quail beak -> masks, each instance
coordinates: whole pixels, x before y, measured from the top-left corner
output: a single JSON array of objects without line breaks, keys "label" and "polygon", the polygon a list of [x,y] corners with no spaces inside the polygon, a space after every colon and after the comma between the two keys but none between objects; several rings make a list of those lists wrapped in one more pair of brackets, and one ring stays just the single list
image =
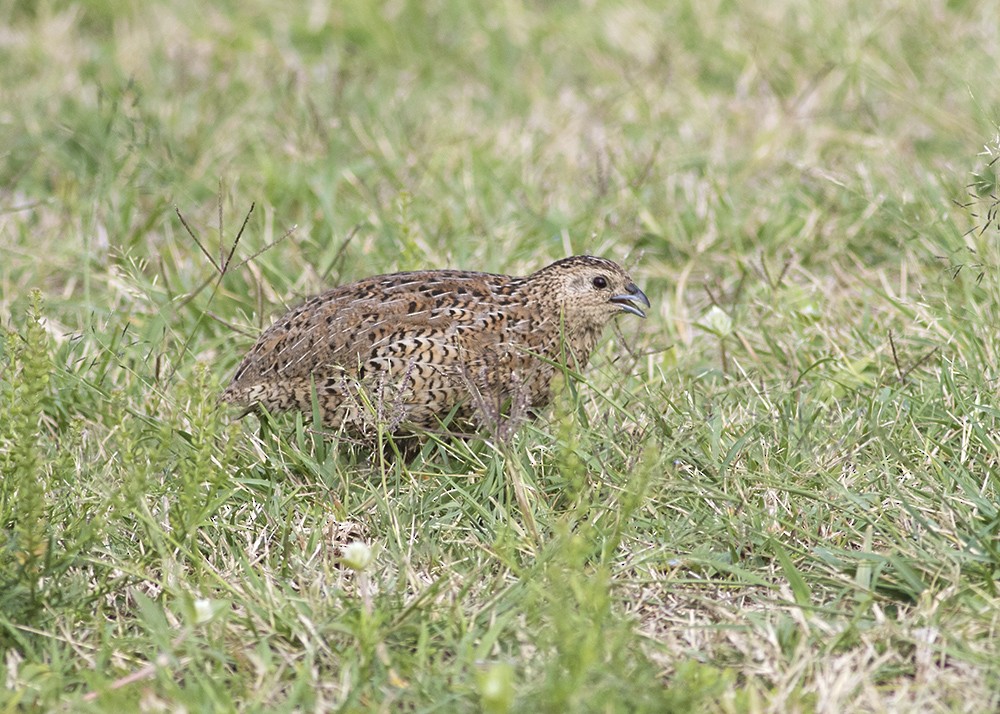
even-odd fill
[{"label": "quail beak", "polygon": [[638,305],[643,305],[647,308],[651,307],[650,301],[641,289],[637,287],[634,283],[629,283],[626,287],[627,294],[616,295],[610,298],[610,302],[619,305],[622,312],[627,312],[645,319],[646,315]]}]

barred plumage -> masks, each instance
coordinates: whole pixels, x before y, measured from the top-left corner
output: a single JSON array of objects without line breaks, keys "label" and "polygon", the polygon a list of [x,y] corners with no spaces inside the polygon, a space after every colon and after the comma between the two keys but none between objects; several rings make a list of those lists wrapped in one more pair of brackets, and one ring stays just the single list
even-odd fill
[{"label": "barred plumage", "polygon": [[271,411],[297,410],[312,413],[314,393],[325,426],[367,436],[380,421],[393,433],[410,433],[436,428],[449,417],[473,428],[487,416],[496,416],[504,403],[515,402],[531,410],[549,402],[553,377],[561,363],[578,370],[585,366],[606,324],[622,311],[645,317],[640,305],[649,307],[649,300],[617,263],[593,256],[575,256],[558,261],[526,277],[451,270],[408,272],[372,277],[331,289],[291,310],[264,331],[237,370],[221,399],[253,408],[260,405]]}]

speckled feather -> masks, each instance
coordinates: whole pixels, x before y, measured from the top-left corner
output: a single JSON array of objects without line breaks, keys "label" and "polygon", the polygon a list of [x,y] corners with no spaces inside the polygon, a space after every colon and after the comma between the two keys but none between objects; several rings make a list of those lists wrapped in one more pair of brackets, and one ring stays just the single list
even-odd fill
[{"label": "speckled feather", "polygon": [[449,416],[474,428],[491,406],[515,400],[532,409],[548,403],[557,362],[579,369],[585,366],[607,322],[622,311],[644,316],[637,305],[650,303],[622,268],[609,260],[588,256],[566,258],[526,277],[451,270],[408,272],[377,276],[332,289],[287,312],[263,333],[238,368],[221,399],[253,408],[261,404],[270,411],[299,410],[311,414],[314,388],[322,420],[329,427],[366,435],[379,420],[397,433],[438,427]]}]

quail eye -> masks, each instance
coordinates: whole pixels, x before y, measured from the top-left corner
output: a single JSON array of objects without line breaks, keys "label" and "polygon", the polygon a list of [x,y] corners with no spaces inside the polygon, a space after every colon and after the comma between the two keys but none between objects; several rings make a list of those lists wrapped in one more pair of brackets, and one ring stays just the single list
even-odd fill
[{"label": "quail eye", "polygon": [[597,289],[605,289],[608,285],[607,279],[603,276],[595,276],[592,282],[593,286]]}]

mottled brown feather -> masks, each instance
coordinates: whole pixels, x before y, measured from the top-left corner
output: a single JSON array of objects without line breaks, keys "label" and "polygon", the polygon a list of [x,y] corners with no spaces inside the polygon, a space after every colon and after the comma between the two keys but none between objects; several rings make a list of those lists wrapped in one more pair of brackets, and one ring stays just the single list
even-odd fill
[{"label": "mottled brown feather", "polygon": [[618,264],[588,255],[566,258],[526,277],[451,270],[408,272],[372,277],[331,289],[290,310],[263,333],[238,368],[221,399],[250,407],[263,406],[270,411],[299,410],[311,414],[314,390],[324,424],[365,436],[380,422],[397,434],[437,427],[448,415],[474,427],[483,421],[488,407],[514,401],[530,409],[547,404],[558,363],[579,369],[586,365],[606,323],[622,312],[644,315],[637,305],[650,306],[647,298]]}]

